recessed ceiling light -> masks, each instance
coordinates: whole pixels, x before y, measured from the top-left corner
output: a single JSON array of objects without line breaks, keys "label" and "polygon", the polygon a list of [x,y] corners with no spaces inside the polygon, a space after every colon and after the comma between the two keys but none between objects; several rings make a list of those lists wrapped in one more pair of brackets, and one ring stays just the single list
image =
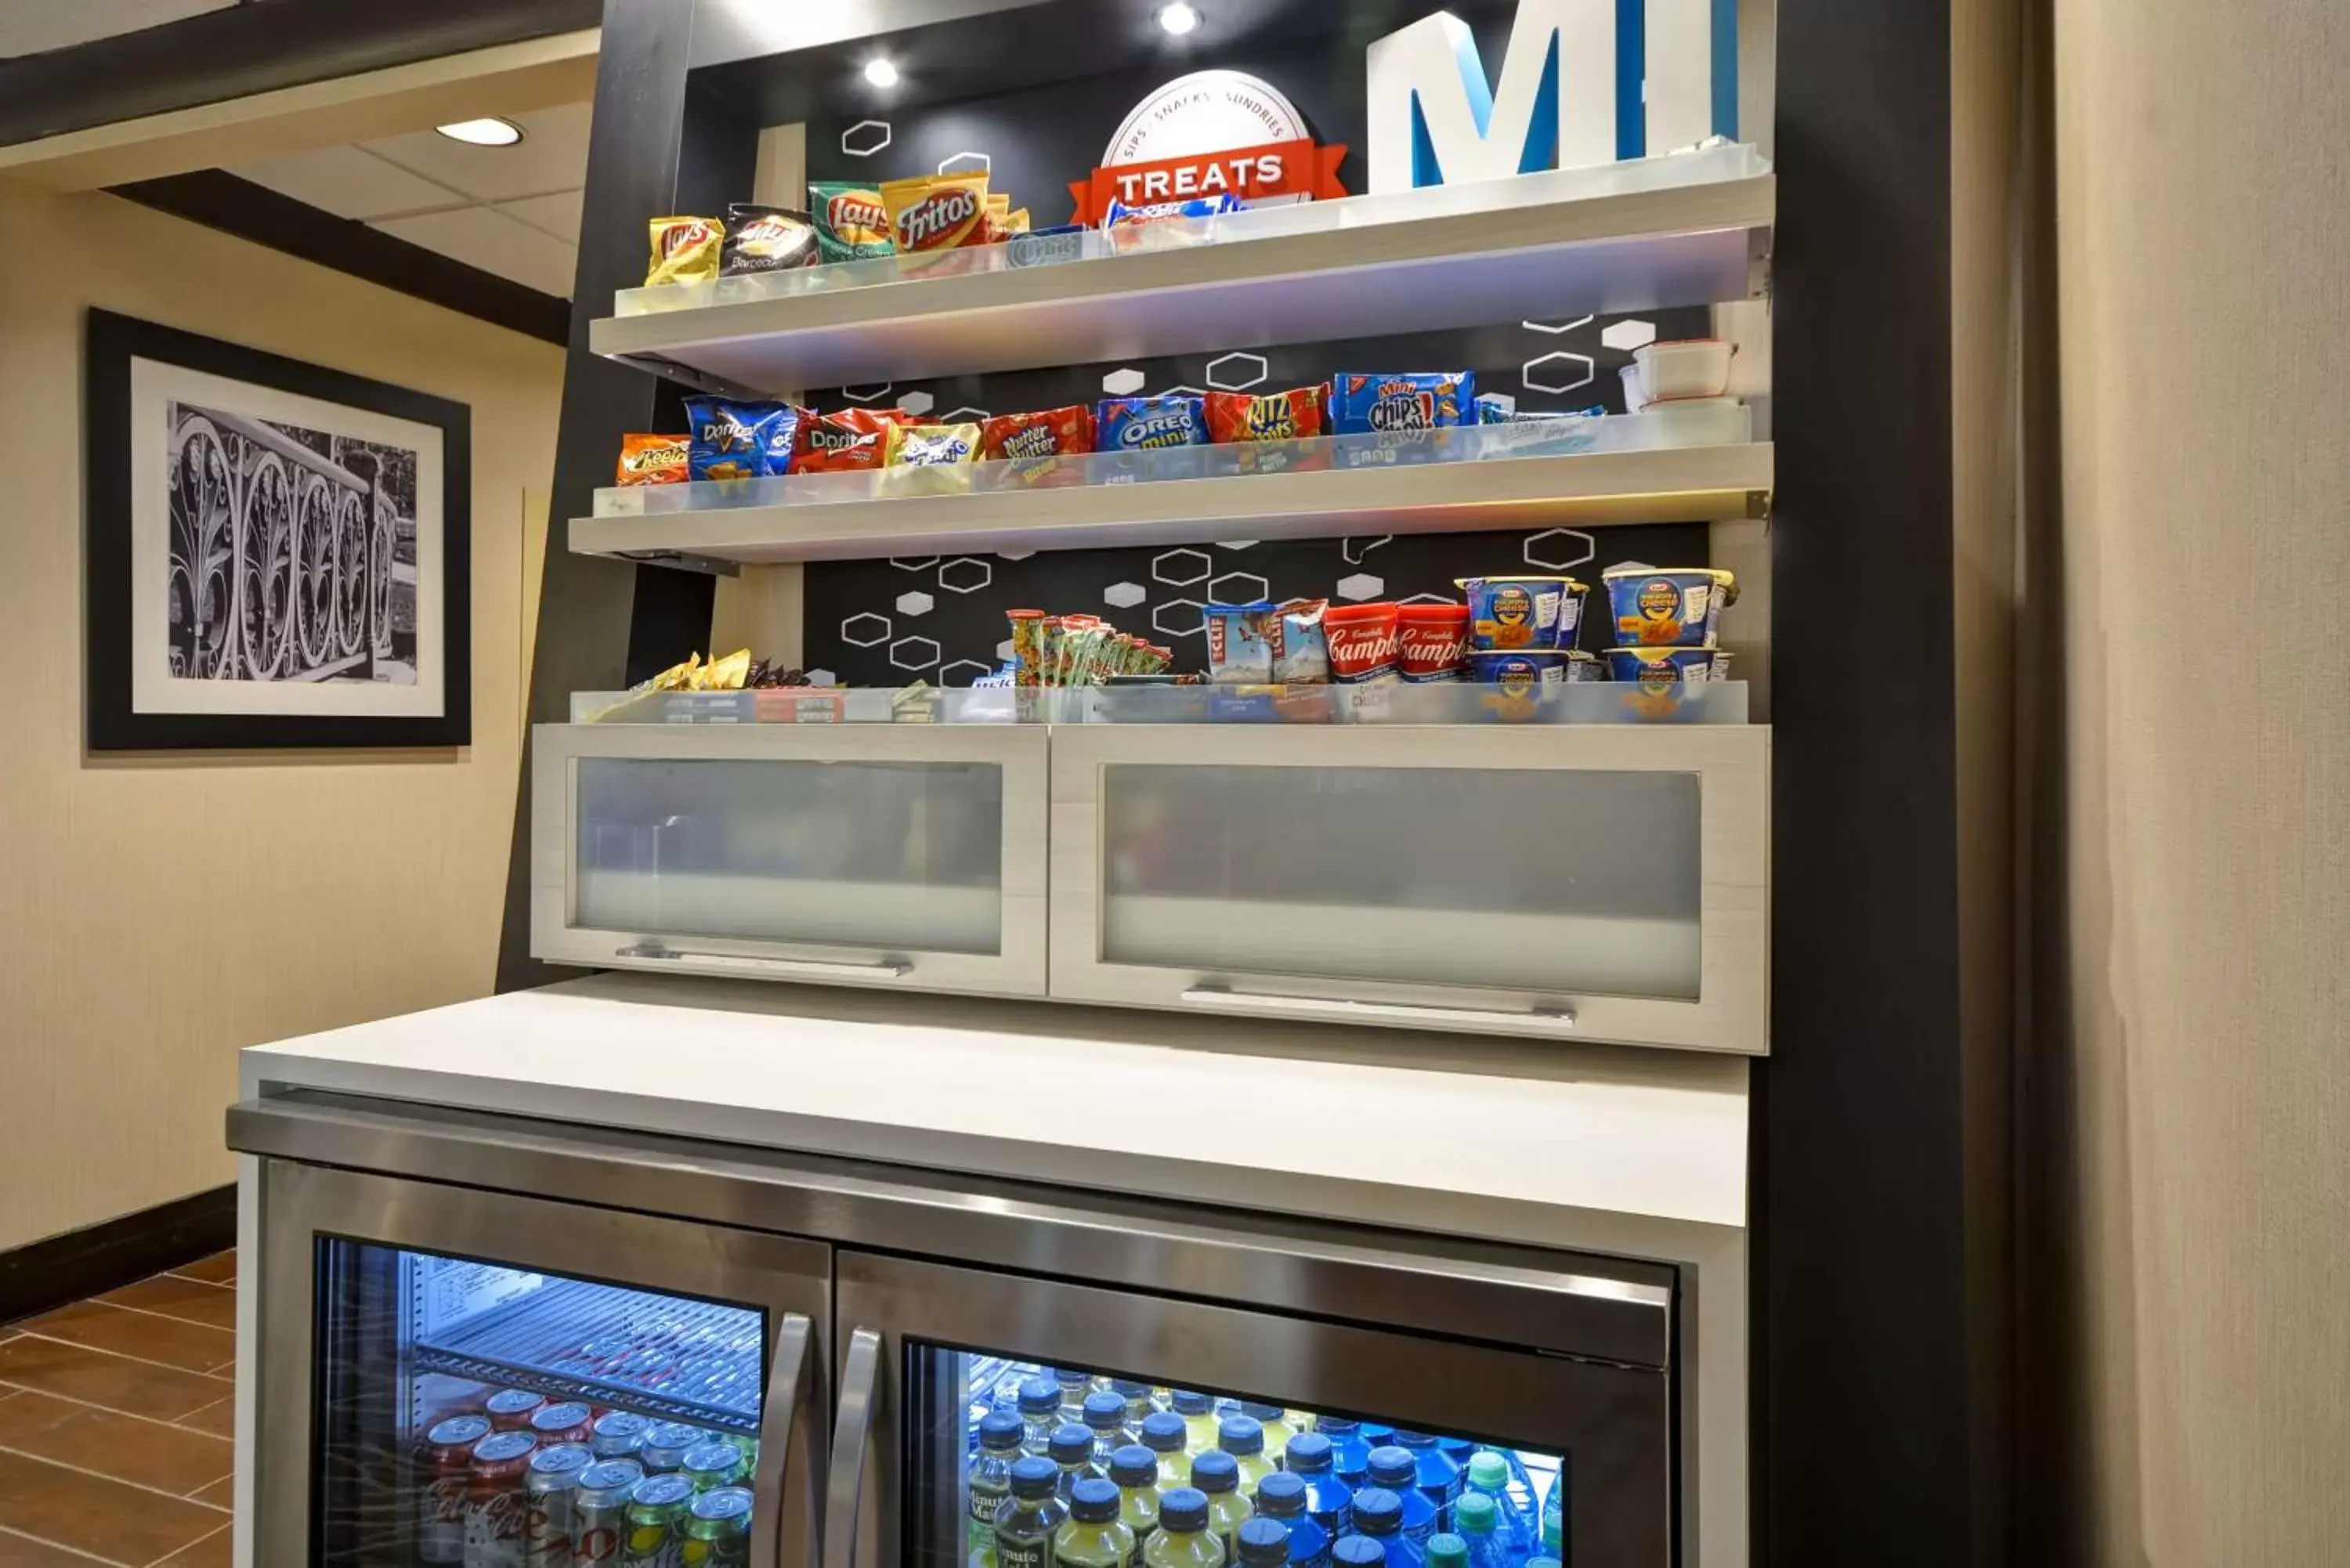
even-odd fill
[{"label": "recessed ceiling light", "polygon": [[434,129],[442,136],[471,145],[487,147],[504,147],[516,144],[525,137],[522,129],[511,120],[492,117],[468,119],[438,126]]},{"label": "recessed ceiling light", "polygon": [[863,77],[873,87],[885,88],[896,86],[900,77],[893,62],[885,57],[874,57],[863,67]]},{"label": "recessed ceiling light", "polygon": [[1201,18],[1198,10],[1193,5],[1178,2],[1168,5],[1157,11],[1157,21],[1163,30],[1171,36],[1181,36],[1191,34],[1199,26]]}]

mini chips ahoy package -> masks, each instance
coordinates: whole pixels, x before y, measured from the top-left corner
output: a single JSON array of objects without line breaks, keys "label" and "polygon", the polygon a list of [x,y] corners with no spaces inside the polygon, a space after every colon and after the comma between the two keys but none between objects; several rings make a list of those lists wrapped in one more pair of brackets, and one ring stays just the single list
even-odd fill
[{"label": "mini chips ahoy package", "polygon": [[1342,373],[1333,376],[1328,412],[1331,431],[1338,435],[1422,431],[1455,427],[1474,417],[1474,372],[1466,370],[1453,373]]}]

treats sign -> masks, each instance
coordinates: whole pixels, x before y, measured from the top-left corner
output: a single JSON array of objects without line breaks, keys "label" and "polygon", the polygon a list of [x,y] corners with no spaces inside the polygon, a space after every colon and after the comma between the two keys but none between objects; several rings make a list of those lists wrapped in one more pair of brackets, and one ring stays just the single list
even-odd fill
[{"label": "treats sign", "polygon": [[1077,223],[1099,223],[1118,210],[1176,207],[1188,202],[1229,199],[1260,204],[1344,195],[1336,175],[1345,147],[1316,147],[1297,110],[1282,93],[1262,79],[1235,71],[1209,69],[1168,82],[1135,107],[1105,150],[1103,163],[1087,182],[1071,183]]},{"label": "treats sign", "polygon": [[[1736,6],[1733,0],[1519,0],[1497,88],[1490,81],[1469,26],[1447,12],[1431,16],[1374,42],[1367,50],[1368,189],[1376,192],[1596,164],[1673,151],[1715,136],[1737,134]],[[1621,10],[1635,25],[1618,27]]]}]

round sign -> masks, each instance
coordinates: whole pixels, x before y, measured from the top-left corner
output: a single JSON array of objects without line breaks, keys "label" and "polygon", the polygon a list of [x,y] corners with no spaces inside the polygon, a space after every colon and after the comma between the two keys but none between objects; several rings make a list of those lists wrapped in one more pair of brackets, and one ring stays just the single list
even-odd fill
[{"label": "round sign", "polygon": [[1302,118],[1284,94],[1260,78],[1232,70],[1213,69],[1190,74],[1161,86],[1138,104],[1117,131],[1101,160],[1104,167],[1157,161],[1305,139],[1310,134]]}]

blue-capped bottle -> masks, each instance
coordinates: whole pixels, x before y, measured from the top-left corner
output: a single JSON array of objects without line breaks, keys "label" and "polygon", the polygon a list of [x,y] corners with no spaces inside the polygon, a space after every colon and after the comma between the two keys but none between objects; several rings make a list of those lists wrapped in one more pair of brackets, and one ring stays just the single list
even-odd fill
[{"label": "blue-capped bottle", "polygon": [[1277,1468],[1266,1454],[1263,1431],[1258,1420],[1243,1414],[1225,1417],[1219,1424],[1218,1449],[1234,1458],[1240,1473],[1241,1491],[1252,1497],[1261,1482]]},{"label": "blue-capped bottle", "polygon": [[1465,1491],[1456,1509],[1456,1532],[1463,1542],[1469,1568],[1521,1568],[1526,1553],[1515,1551],[1499,1527],[1494,1499],[1482,1491]]},{"label": "blue-capped bottle", "polygon": [[1093,1435],[1086,1427],[1066,1423],[1055,1429],[1049,1442],[1048,1458],[1058,1469],[1057,1494],[1064,1504],[1070,1502],[1076,1481],[1086,1479],[1104,1477],[1105,1471],[1095,1463],[1095,1446]]},{"label": "blue-capped bottle", "polygon": [[1026,1453],[1040,1457],[1046,1456],[1053,1430],[1059,1425],[1060,1392],[1057,1385],[1051,1377],[1033,1376],[1020,1383],[1017,1397],[1017,1409],[1024,1427],[1023,1449]]},{"label": "blue-capped bottle", "polygon": [[1142,1424],[1159,1408],[1149,1383],[1129,1380],[1112,1380],[1110,1390],[1118,1395],[1125,1406],[1125,1422],[1128,1442],[1140,1442]]},{"label": "blue-capped bottle", "polygon": [[1163,1492],[1190,1485],[1190,1459],[1187,1450],[1188,1431],[1182,1417],[1170,1411],[1159,1411],[1144,1419],[1139,1442],[1153,1453],[1158,1467],[1159,1485]]},{"label": "blue-capped bottle", "polygon": [[1350,1512],[1355,1535],[1370,1537],[1383,1547],[1390,1568],[1426,1568],[1423,1544],[1404,1532],[1404,1511],[1407,1501],[1417,1493],[1402,1493],[1377,1485],[1356,1492]]},{"label": "blue-capped bottle", "polygon": [[1260,1483],[1254,1499],[1258,1515],[1281,1521],[1288,1532],[1290,1568],[1329,1568],[1331,1535],[1326,1528],[1311,1516],[1308,1508],[1308,1486],[1304,1477],[1290,1469],[1269,1473]]},{"label": "blue-capped bottle", "polygon": [[1554,1558],[1564,1560],[1564,1519],[1567,1475],[1566,1464],[1563,1461],[1544,1501],[1539,1525],[1539,1540],[1542,1552]]},{"label": "blue-capped bottle", "polygon": [[1422,1547],[1437,1529],[1437,1506],[1419,1487],[1418,1464],[1411,1451],[1395,1444],[1374,1449],[1369,1455],[1369,1480],[1372,1488],[1388,1490],[1399,1498],[1402,1531],[1416,1545]]},{"label": "blue-capped bottle", "polygon": [[1240,1407],[1241,1414],[1258,1422],[1263,1432],[1263,1450],[1267,1459],[1276,1468],[1284,1468],[1285,1451],[1288,1444],[1301,1428],[1294,1422],[1285,1407],[1260,1402],[1243,1402]]},{"label": "blue-capped bottle", "polygon": [[1161,1501],[1156,1458],[1149,1449],[1138,1444],[1128,1444],[1114,1451],[1108,1469],[1108,1477],[1120,1490],[1120,1519],[1133,1533],[1137,1544],[1135,1557],[1139,1563],[1142,1551],[1158,1529]]},{"label": "blue-capped bottle", "polygon": [[1217,1449],[1194,1456],[1191,1462],[1191,1486],[1207,1497],[1210,1519],[1209,1529],[1224,1545],[1228,1563],[1237,1556],[1239,1527],[1253,1515],[1252,1504],[1239,1490],[1239,1469],[1233,1456]]},{"label": "blue-capped bottle", "polygon": [[1210,1531],[1208,1500],[1198,1489],[1179,1486],[1162,1494],[1159,1530],[1143,1547],[1144,1568],[1225,1568],[1225,1552],[1220,1540]]},{"label": "blue-capped bottle", "polygon": [[1325,1430],[1300,1433],[1290,1441],[1286,1455],[1286,1473],[1297,1476],[1305,1485],[1307,1514],[1334,1540],[1349,1529],[1347,1515],[1353,1490],[1335,1474],[1333,1442]]},{"label": "blue-capped bottle", "polygon": [[1371,1446],[1362,1434],[1360,1423],[1350,1417],[1323,1416],[1315,1429],[1332,1445],[1332,1468],[1334,1475],[1352,1490],[1358,1489],[1367,1481],[1367,1460]]},{"label": "blue-capped bottle", "polygon": [[1085,1398],[1093,1391],[1093,1376],[1080,1368],[1056,1368],[1051,1373],[1058,1391],[1061,1424],[1082,1424],[1082,1414]]},{"label": "blue-capped bottle", "polygon": [[1056,1494],[1057,1473],[1050,1459],[1024,1455],[1012,1466],[1007,1500],[1000,1507],[995,1521],[995,1561],[999,1568],[1051,1568],[1053,1540],[1066,1516],[1066,1507]]},{"label": "blue-capped bottle", "polygon": [[1096,1465],[1106,1474],[1111,1455],[1128,1440],[1126,1425],[1127,1407],[1124,1399],[1114,1391],[1101,1390],[1088,1394],[1083,1405],[1082,1423],[1094,1436]]},{"label": "blue-capped bottle", "polygon": [[1194,1455],[1214,1449],[1217,1445],[1219,1421],[1213,1398],[1205,1393],[1178,1389],[1171,1396],[1171,1410],[1184,1421],[1187,1432],[1186,1451]]},{"label": "blue-capped bottle", "polygon": [[1289,1568],[1291,1548],[1290,1531],[1278,1521],[1259,1515],[1243,1521],[1236,1532],[1239,1568]]},{"label": "blue-capped bottle", "polygon": [[1385,1568],[1387,1555],[1383,1542],[1377,1539],[1358,1534],[1349,1534],[1335,1542],[1332,1553],[1334,1568]]},{"label": "blue-capped bottle", "polygon": [[[1485,1449],[1473,1454],[1466,1470],[1461,1501],[1465,1502],[1473,1495],[1482,1495],[1490,1501],[1494,1517],[1494,1530],[1511,1552],[1521,1559],[1534,1552],[1536,1524],[1520,1508],[1510,1489],[1511,1471],[1507,1458],[1496,1450]],[[1455,1528],[1466,1535],[1459,1521],[1459,1502],[1455,1506]]]},{"label": "blue-capped bottle", "polygon": [[1009,1492],[1011,1466],[1022,1457],[1024,1425],[1017,1414],[993,1410],[979,1423],[978,1446],[967,1473],[969,1507],[967,1555],[972,1568],[994,1568],[994,1520]]},{"label": "blue-capped bottle", "polygon": [[1453,1506],[1460,1496],[1463,1482],[1461,1467],[1446,1451],[1440,1440],[1432,1435],[1398,1428],[1394,1443],[1413,1456],[1419,1490],[1437,1507],[1437,1530],[1450,1531]]}]

